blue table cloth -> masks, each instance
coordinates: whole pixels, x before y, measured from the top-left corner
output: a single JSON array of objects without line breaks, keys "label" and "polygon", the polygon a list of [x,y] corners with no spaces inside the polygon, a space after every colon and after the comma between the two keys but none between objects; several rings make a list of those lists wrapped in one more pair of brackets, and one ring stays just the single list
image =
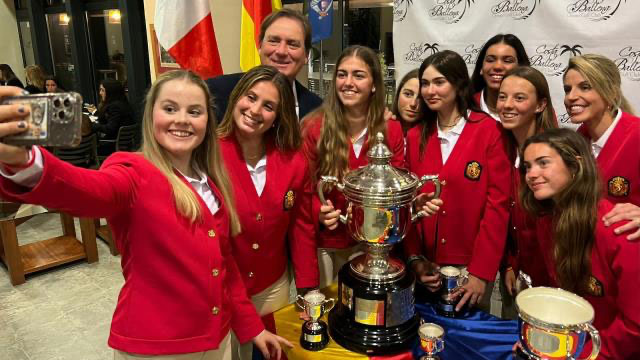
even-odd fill
[{"label": "blue table cloth", "polygon": [[[482,360],[513,359],[512,352],[513,345],[518,341],[518,325],[516,320],[503,320],[479,310],[472,310],[458,318],[449,318],[438,315],[433,305],[428,303],[416,304],[416,310],[425,322],[435,323],[443,327],[445,331],[445,344],[443,352],[438,354],[442,360]],[[420,347],[419,340],[415,342],[413,349],[413,356],[417,359],[426,354]]]}]

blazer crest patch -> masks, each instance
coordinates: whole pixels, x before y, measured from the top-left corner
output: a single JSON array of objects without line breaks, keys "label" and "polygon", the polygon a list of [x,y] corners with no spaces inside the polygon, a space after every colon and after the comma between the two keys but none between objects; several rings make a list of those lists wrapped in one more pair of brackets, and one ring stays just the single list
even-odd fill
[{"label": "blazer crest patch", "polygon": [[591,275],[588,282],[587,292],[591,295],[596,297],[600,297],[604,296],[604,289],[602,284],[597,278],[592,275]]},{"label": "blazer crest patch", "polygon": [[630,189],[630,185],[629,181],[625,178],[621,176],[616,176],[609,179],[608,184],[608,191],[609,195],[619,197],[624,197],[629,195]]},{"label": "blazer crest patch", "polygon": [[283,205],[284,210],[287,211],[291,209],[294,205],[295,201],[295,194],[293,190],[288,190],[284,196]]},{"label": "blazer crest patch", "polygon": [[482,170],[482,167],[480,163],[476,161],[471,161],[467,163],[465,170],[464,176],[469,179],[473,181],[478,181],[480,178]]}]

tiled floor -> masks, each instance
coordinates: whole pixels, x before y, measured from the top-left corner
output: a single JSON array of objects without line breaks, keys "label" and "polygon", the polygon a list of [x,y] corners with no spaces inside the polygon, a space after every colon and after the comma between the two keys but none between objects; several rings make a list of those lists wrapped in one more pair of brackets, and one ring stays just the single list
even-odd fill
[{"label": "tiled floor", "polygon": [[[113,359],[113,351],[107,344],[111,320],[119,291],[123,283],[120,265],[120,257],[111,256],[107,245],[98,238],[99,262],[92,264],[81,261],[27,276],[27,283],[14,287],[10,283],[6,267],[0,264],[0,360],[100,360]],[[18,237],[22,245],[30,239],[42,239],[62,234],[58,214],[43,214],[35,217],[18,227]],[[76,219],[77,234],[81,233]]]}]

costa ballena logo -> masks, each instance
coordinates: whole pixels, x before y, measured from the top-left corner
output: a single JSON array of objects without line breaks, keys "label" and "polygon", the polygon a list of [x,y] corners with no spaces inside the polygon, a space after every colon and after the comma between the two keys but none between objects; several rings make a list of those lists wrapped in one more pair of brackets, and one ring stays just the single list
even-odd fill
[{"label": "costa ballena logo", "polygon": [[439,44],[435,43],[432,44],[424,42],[425,43],[412,43],[409,48],[409,50],[404,56],[405,63],[420,63],[428,56],[439,52]]},{"label": "costa ballena logo", "polygon": [[581,55],[581,49],[584,48],[580,45],[563,45],[557,43],[553,44],[543,44],[538,46],[535,50],[535,54],[530,57],[531,65],[537,68],[547,76],[561,76],[568,65],[569,58],[573,56]]},{"label": "costa ballena logo", "polygon": [[399,22],[403,21],[406,17],[408,13],[409,8],[413,5],[413,0],[394,0],[394,9],[393,7],[394,22]]},{"label": "costa ballena logo", "polygon": [[536,5],[540,3],[541,0],[501,0],[491,7],[491,12],[493,16],[498,17],[510,17],[516,20],[522,20],[526,19],[532,15],[536,8]]},{"label": "costa ballena logo", "polygon": [[615,15],[621,7],[623,2],[626,4],[627,0],[569,0],[570,2],[566,9],[569,17],[581,17],[586,18],[592,21],[604,21],[609,19]]},{"label": "costa ballena logo", "polygon": [[564,113],[560,114],[557,118],[558,124],[570,124],[571,122],[569,114],[565,111]]},{"label": "costa ballena logo", "polygon": [[471,43],[465,47],[462,53],[460,54],[468,66],[473,66],[476,64],[479,52],[484,44],[480,44],[478,45]]},{"label": "costa ballena logo", "polygon": [[618,51],[618,57],[614,60],[622,76],[630,80],[635,81],[640,81],[640,50],[636,50],[631,46],[627,46]]},{"label": "costa ballena logo", "polygon": [[462,19],[475,0],[435,0],[435,5],[428,10],[428,14],[431,19],[449,24],[457,23]]}]

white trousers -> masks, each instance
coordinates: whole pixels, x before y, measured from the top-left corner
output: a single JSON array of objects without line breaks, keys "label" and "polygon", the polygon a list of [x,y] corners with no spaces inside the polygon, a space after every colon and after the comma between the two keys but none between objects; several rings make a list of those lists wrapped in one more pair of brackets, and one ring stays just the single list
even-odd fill
[{"label": "white trousers", "polygon": [[[251,299],[259,315],[263,316],[267,314],[272,313],[288,305],[289,303],[289,294],[290,282],[288,270],[285,270],[282,276],[269,287],[257,294],[251,297]],[[232,360],[251,360],[253,351],[253,342],[248,342],[244,344],[240,344],[235,334],[232,334],[231,341],[231,348]]]},{"label": "white trousers", "polygon": [[183,354],[167,355],[144,355],[128,353],[118,350],[114,350],[114,360],[136,360],[143,359],[166,360],[232,360],[231,351],[231,332],[229,332],[221,342],[218,349],[201,352]]},{"label": "white trousers", "polygon": [[318,254],[318,263],[320,275],[319,286],[322,289],[334,283],[337,277],[338,272],[345,263],[363,253],[361,245],[356,245],[350,248],[341,249],[331,248],[318,248],[317,252]]}]

